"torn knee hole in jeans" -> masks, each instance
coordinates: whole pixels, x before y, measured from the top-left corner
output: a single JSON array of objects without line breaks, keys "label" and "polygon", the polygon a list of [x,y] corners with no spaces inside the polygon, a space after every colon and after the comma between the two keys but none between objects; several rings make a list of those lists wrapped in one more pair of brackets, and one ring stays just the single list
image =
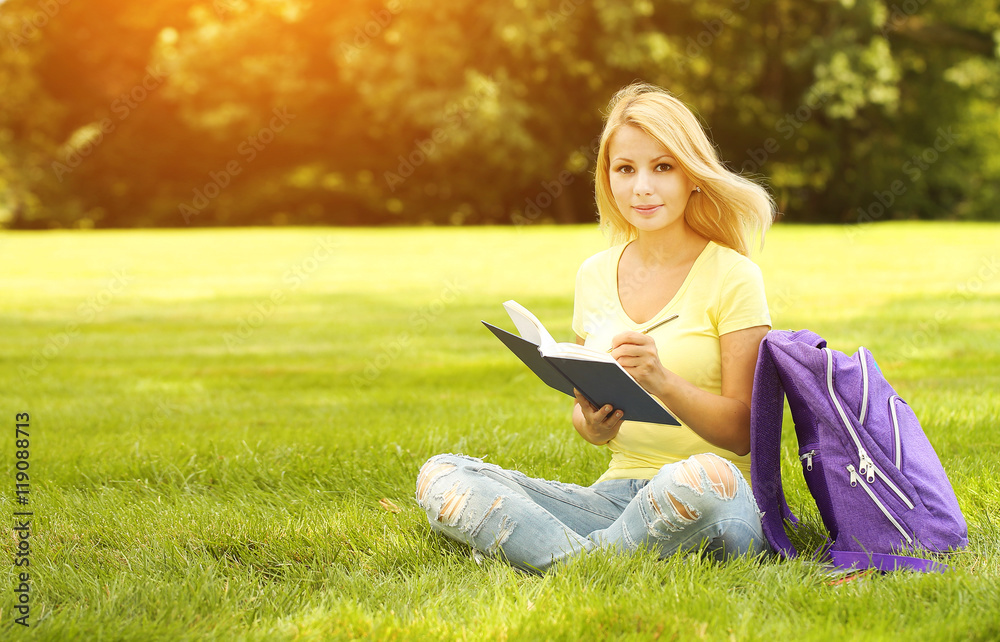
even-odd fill
[{"label": "torn knee hole in jeans", "polygon": [[[486,519],[503,506],[503,496],[497,496],[478,519],[473,515],[467,515],[469,502],[473,495],[473,491],[470,487],[461,488],[462,480],[456,480],[442,492],[441,490],[450,480],[445,477],[459,467],[451,463],[430,461],[421,469],[417,482],[417,501],[431,515],[431,519],[448,526],[458,527],[461,531],[475,535],[482,526]],[[493,552],[501,546],[511,533],[515,525],[514,521],[507,516],[503,516],[496,537],[487,552]]]},{"label": "torn knee hole in jeans", "polygon": [[681,464],[675,471],[673,477],[674,482],[680,486],[688,488],[699,495],[703,494],[704,491],[701,482],[701,477],[699,471],[694,470],[694,464],[689,460],[684,460]]},{"label": "torn knee hole in jeans", "polygon": [[417,482],[417,500],[422,503],[431,484],[444,474],[457,468],[454,464],[448,463],[439,463],[433,464],[429,461],[421,470]]},{"label": "torn knee hole in jeans", "polygon": [[459,484],[457,481],[449,490],[445,492],[442,498],[442,502],[437,517],[437,521],[445,523],[449,525],[456,525],[462,515],[463,509],[471,494],[470,489],[459,492]]},{"label": "torn knee hole in jeans", "polygon": [[[466,533],[473,537],[477,536],[485,524],[487,519],[502,507],[504,497],[497,496],[478,519],[475,514],[476,510],[465,510],[472,494],[471,488],[460,492],[457,481],[442,497],[442,503],[436,519],[440,522],[452,527],[457,527],[461,532]],[[515,521],[508,514],[502,514],[500,518],[500,522],[490,544],[486,546],[483,552],[491,556],[495,555],[513,532],[516,525]]]},{"label": "torn knee hole in jeans", "polygon": [[670,515],[665,514],[663,510],[651,492],[648,496],[649,501],[656,519],[649,527],[654,527],[659,524],[665,525],[668,530],[675,531],[680,530],[683,526],[696,520],[700,517],[700,513],[692,507],[687,505],[669,492],[663,493],[672,510]]},{"label": "torn knee hole in jeans", "polygon": [[[417,501],[429,513],[434,512],[436,521],[450,525],[456,524],[471,493],[468,488],[463,492],[459,492],[459,484],[457,480],[447,491],[435,493],[432,489],[435,485],[439,485],[444,476],[457,469],[456,465],[445,462],[441,463],[430,461],[421,469],[417,482]],[[440,500],[439,503],[432,500]]]},{"label": "torn knee hole in jeans", "polygon": [[736,493],[736,481],[733,471],[727,462],[717,456],[705,453],[694,456],[682,462],[673,475],[674,482],[701,495],[704,491],[702,483],[702,475],[705,474],[714,494],[720,498],[726,500],[733,499]]}]

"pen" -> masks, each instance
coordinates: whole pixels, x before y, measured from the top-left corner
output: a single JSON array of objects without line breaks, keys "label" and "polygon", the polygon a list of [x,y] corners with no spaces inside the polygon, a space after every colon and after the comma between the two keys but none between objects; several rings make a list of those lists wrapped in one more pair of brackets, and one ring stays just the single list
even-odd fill
[{"label": "pen", "polygon": [[[653,330],[671,321],[676,319],[679,315],[675,314],[639,332],[642,334],[647,334]],[[609,348],[607,351],[608,353],[612,352],[613,348]]]}]

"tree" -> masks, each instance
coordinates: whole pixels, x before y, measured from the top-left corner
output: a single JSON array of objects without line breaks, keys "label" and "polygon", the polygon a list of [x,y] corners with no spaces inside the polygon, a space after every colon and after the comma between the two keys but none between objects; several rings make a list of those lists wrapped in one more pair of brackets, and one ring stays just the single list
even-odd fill
[{"label": "tree", "polygon": [[158,226],[253,224],[532,223],[538,221],[593,221],[592,172],[602,110],[615,90],[637,78],[665,86],[696,109],[731,169],[767,182],[788,221],[863,222],[907,217],[994,218],[1000,173],[998,111],[1000,15],[988,0],[822,0],[815,2],[735,0],[551,0],[480,3],[469,0],[339,0],[336,4],[297,0],[154,0],[138,5],[120,0],[56,3],[9,0],[0,7],[5,46],[0,53],[0,216],[17,228],[43,225]]}]

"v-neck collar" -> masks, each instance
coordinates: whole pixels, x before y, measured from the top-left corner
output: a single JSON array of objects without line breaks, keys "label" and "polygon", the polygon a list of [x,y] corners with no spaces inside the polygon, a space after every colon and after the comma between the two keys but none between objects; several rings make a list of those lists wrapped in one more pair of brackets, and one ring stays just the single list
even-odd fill
[{"label": "v-neck collar", "polygon": [[611,282],[613,286],[617,310],[620,316],[629,326],[638,331],[659,321],[680,299],[688,287],[699,267],[710,253],[718,245],[710,239],[706,245],[692,264],[681,285],[670,301],[647,321],[640,323],[633,320],[624,309],[620,296],[618,284],[618,274],[620,262],[625,250],[631,242],[623,244],[612,264]]}]

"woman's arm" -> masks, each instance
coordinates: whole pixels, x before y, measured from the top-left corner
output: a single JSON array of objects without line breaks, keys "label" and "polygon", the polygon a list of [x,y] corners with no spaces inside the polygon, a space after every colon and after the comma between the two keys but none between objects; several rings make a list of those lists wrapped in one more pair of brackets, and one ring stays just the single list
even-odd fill
[{"label": "woman's arm", "polygon": [[[573,411],[573,424],[578,433],[588,442],[597,445],[603,445],[616,436],[623,420],[622,412],[614,409],[611,405],[606,405],[601,408],[595,408],[578,390],[574,389],[576,399]],[[584,345],[584,340],[577,335],[576,340],[579,345]]]},{"label": "woman's arm", "polygon": [[655,343],[651,337],[637,332],[626,332],[614,337],[612,354],[643,388],[661,399],[677,417],[709,443],[742,456],[750,451],[750,407],[753,379],[760,342],[769,330],[768,326],[758,326],[720,335],[721,363],[721,396],[700,389],[664,367],[658,356]]}]

